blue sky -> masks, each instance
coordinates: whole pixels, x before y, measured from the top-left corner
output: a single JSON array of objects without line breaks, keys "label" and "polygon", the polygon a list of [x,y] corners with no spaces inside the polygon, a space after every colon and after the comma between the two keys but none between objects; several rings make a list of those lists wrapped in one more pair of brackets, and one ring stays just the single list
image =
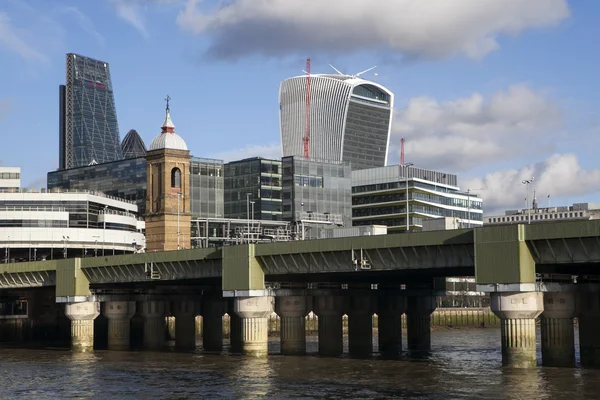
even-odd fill
[{"label": "blue sky", "polygon": [[406,159],[417,166],[457,173],[461,189],[474,189],[483,196],[486,214],[524,205],[525,189],[520,180],[535,177],[539,202],[546,206],[548,194],[553,205],[581,202],[600,203],[600,168],[597,155],[600,129],[600,96],[595,79],[600,68],[598,47],[600,3],[595,1],[537,0],[431,0],[425,1],[403,0],[261,0],[197,1],[193,0],[1,0],[0,5],[0,128],[4,135],[0,153],[1,165],[22,167],[22,184],[27,187],[45,187],[46,173],[58,165],[58,85],[65,81],[65,53],[73,52],[110,62],[121,138],[134,127],[148,144],[159,131],[164,115],[164,97],[172,96],[172,116],[178,132],[185,139],[193,155],[231,160],[249,156],[279,157],[278,87],[282,79],[301,74],[306,57],[311,57],[313,73],[330,72],[329,62],[348,74],[377,65],[377,69],[363,76],[383,84],[397,95],[389,160],[398,163],[400,137],[406,137]]}]

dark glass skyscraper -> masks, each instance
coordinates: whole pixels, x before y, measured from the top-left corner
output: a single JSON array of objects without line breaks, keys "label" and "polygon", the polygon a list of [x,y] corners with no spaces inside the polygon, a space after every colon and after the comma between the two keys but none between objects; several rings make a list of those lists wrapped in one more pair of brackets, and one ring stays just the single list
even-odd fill
[{"label": "dark glass skyscraper", "polygon": [[59,169],[68,169],[97,163],[99,164],[119,160],[123,158],[109,67],[108,63],[70,53],[66,57],[66,85],[60,85],[60,150]]}]

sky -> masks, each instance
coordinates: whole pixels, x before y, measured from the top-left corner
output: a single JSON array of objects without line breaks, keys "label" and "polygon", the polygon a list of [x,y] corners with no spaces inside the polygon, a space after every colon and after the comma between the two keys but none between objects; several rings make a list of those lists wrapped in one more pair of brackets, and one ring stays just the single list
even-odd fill
[{"label": "sky", "polygon": [[192,155],[229,161],[254,156],[280,158],[278,90],[281,80],[302,74],[307,57],[311,58],[311,73],[332,73],[329,64],[350,75],[374,66],[378,67],[360,77],[383,84],[395,93],[395,105],[388,163],[398,164],[401,138],[405,138],[405,160],[419,167],[457,174],[460,188],[482,195],[486,216],[526,206],[527,188],[521,181],[533,178],[539,206],[569,205],[575,202],[600,203],[600,93],[596,79],[599,68],[600,2],[555,0],[200,0],[0,0],[0,166],[21,166],[23,187],[38,188],[46,186],[46,173],[57,168],[59,152],[58,86],[65,83],[65,54],[72,52],[109,62],[111,72],[121,140],[130,129],[136,129],[148,145],[161,130],[167,93],[171,98],[171,115],[177,131],[186,141]]}]

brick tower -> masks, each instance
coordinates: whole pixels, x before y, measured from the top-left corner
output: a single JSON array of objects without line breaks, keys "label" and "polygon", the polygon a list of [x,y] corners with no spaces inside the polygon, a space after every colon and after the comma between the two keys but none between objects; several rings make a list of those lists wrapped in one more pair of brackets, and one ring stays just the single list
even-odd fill
[{"label": "brick tower", "polygon": [[190,236],[191,230],[190,196],[189,189],[190,153],[184,140],[175,131],[175,126],[171,120],[169,104],[170,97],[167,96],[166,116],[159,135],[152,142],[147,153],[147,189],[145,223],[146,227],[146,240],[147,252],[189,249],[191,244]]}]

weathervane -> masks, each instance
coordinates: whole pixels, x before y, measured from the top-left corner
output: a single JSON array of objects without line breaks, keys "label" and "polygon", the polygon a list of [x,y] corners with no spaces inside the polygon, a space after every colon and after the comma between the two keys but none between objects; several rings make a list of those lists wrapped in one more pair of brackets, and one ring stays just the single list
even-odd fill
[{"label": "weathervane", "polygon": [[170,111],[169,104],[169,100],[170,102],[171,98],[168,94],[165,99],[166,101],[166,110],[169,111]]}]

